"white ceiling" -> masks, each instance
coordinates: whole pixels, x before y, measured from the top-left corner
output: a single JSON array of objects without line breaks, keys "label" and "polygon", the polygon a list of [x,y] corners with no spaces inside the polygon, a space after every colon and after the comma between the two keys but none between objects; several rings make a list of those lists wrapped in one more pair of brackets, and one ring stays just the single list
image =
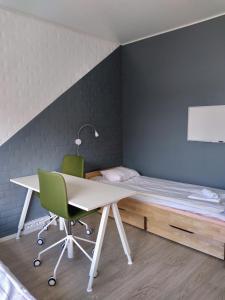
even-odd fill
[{"label": "white ceiling", "polygon": [[122,44],[170,30],[207,19],[225,13],[225,0],[0,0],[0,5],[33,15],[74,29],[92,34],[108,40],[116,41]]}]

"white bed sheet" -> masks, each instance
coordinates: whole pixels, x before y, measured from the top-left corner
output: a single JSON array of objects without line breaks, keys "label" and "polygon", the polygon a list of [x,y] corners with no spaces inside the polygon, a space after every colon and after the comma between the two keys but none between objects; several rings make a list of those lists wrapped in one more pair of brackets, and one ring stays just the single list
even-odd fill
[{"label": "white bed sheet", "polygon": [[123,182],[110,182],[102,176],[98,176],[93,178],[93,180],[108,184],[126,187],[137,192],[132,198],[145,203],[153,203],[165,206],[183,210],[194,213],[214,218],[225,221],[225,190],[210,188],[210,190],[214,191],[219,195],[221,199],[221,203],[214,203],[201,201],[197,200],[189,199],[188,196],[194,193],[200,193],[201,190],[206,187],[195,185],[154,178],[142,176],[135,177]]},{"label": "white bed sheet", "polygon": [[3,300],[36,300],[18,280],[2,262],[0,260],[0,299]]}]

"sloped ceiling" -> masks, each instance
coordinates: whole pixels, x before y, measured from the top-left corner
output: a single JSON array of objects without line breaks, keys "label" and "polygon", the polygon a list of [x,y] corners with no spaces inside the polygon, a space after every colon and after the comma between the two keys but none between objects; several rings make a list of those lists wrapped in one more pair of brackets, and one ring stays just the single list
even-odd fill
[{"label": "sloped ceiling", "polygon": [[89,35],[76,32],[63,27],[39,20],[32,17],[25,16],[2,9],[0,9],[0,46],[1,44],[0,56],[0,146],[5,142],[30,121],[45,108],[73,85],[118,47],[117,43],[106,41]]},{"label": "sloped ceiling", "polygon": [[0,4],[15,9],[61,24],[110,40],[116,41],[122,44],[148,36],[153,35],[192,23],[197,22],[220,15],[225,13],[225,0],[113,0],[109,1],[103,0],[27,0],[0,0]]}]

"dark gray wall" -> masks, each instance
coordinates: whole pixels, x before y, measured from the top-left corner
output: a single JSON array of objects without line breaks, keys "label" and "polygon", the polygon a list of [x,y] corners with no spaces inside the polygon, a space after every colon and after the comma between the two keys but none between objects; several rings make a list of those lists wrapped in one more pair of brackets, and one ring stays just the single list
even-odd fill
[{"label": "dark gray wall", "polygon": [[123,111],[123,146],[124,164],[135,168],[145,175],[217,187],[225,188],[225,145],[221,144],[194,142],[187,142],[187,118],[188,106],[225,104],[225,16],[141,41],[122,47],[122,89]]},{"label": "dark gray wall", "polygon": [[[100,137],[95,139],[90,129],[82,130],[82,135],[84,144],[80,147],[80,153],[85,157],[86,163],[86,171],[118,165],[122,163],[122,136],[121,107],[120,48],[113,52],[113,53],[82,79],[60,97],[6,143],[0,147],[0,237],[16,232],[20,215],[24,201],[26,190],[9,182],[9,178],[12,178],[29,175],[36,173],[38,167],[51,170],[55,170],[59,169],[63,156],[69,153],[76,153],[76,148],[73,142],[79,127],[84,123],[89,122],[94,124],[99,131]],[[39,201],[33,199],[31,209],[29,213],[28,219],[36,218],[47,213],[40,207]]]}]

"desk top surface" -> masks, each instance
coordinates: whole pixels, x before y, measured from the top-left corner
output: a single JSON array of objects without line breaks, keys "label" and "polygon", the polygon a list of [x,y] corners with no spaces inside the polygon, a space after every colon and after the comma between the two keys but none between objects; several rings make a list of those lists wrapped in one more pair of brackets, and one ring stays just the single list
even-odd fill
[{"label": "desk top surface", "polygon": [[[68,198],[68,203],[71,205],[87,211],[88,211],[114,203],[124,198],[129,197],[135,194],[135,192],[131,190],[102,183],[96,182],[90,180],[68,175],[62,173],[58,173],[64,177],[66,183]],[[39,181],[37,175],[33,175],[29,176],[12,179],[10,179],[11,182],[26,188],[34,191],[39,192]]]}]

